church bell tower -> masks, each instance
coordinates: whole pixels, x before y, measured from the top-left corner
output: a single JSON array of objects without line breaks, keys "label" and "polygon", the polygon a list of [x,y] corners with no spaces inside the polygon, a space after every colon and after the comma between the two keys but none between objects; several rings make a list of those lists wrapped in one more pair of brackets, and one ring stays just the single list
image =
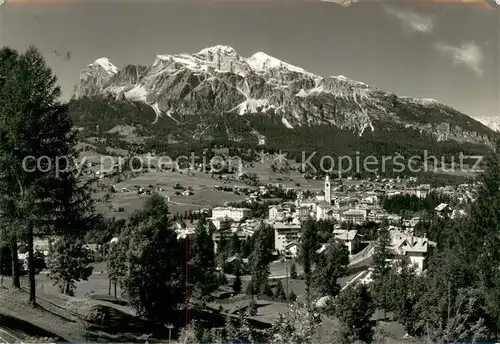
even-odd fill
[{"label": "church bell tower", "polygon": [[330,179],[328,174],[325,179],[324,190],[324,197],[326,202],[331,203],[331,184]]}]

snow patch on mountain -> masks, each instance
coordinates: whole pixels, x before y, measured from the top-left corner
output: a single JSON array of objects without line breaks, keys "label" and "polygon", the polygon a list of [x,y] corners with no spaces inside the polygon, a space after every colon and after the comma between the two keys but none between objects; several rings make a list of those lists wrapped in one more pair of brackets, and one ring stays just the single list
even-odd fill
[{"label": "snow patch on mountain", "polygon": [[284,117],[282,117],[281,120],[282,122],[285,126],[286,127],[290,129],[293,129],[293,127],[288,120]]},{"label": "snow patch on mountain", "polygon": [[497,132],[500,132],[500,116],[477,116],[479,117],[474,117],[472,118],[479,122],[493,130]]},{"label": "snow patch on mountain", "polygon": [[140,85],[139,85],[124,93],[125,98],[132,101],[137,101],[146,102],[148,91],[144,86]]},{"label": "snow patch on mountain", "polygon": [[257,52],[245,61],[255,70],[264,71],[271,69],[284,69],[289,71],[294,72],[300,73],[308,75],[314,75],[299,67],[289,64],[267,54],[263,52]]},{"label": "snow patch on mountain", "polygon": [[[119,71],[119,69],[109,61],[109,59],[105,57],[103,57],[94,61],[93,65],[97,65],[103,68],[108,74],[113,75],[117,74]],[[88,66],[92,66],[92,63],[91,65]]]}]

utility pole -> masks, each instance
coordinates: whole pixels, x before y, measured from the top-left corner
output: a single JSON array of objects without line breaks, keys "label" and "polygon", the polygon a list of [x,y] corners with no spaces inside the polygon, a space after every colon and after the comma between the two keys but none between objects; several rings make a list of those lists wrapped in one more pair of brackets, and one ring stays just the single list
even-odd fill
[{"label": "utility pole", "polygon": [[3,16],[3,7],[5,0],[0,0],[0,47],[3,48],[3,23],[4,25]]}]

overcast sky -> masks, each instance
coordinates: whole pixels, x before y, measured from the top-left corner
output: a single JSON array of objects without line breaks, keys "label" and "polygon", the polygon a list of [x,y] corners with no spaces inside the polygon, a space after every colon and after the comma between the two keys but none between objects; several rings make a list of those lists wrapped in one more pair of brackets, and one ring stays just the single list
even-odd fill
[{"label": "overcast sky", "polygon": [[[120,3],[103,0],[99,2],[60,4],[30,4],[8,3],[3,8],[3,43],[22,51],[33,43],[42,51],[58,77],[66,98],[70,96],[82,68],[100,57],[107,57],[120,68],[128,64],[151,64],[157,54],[194,53],[206,47],[218,44],[233,46],[241,56],[249,56],[258,51],[263,51],[271,55],[320,75],[344,75],[401,95],[437,99],[472,116],[500,116],[500,56],[499,52],[500,10],[460,4],[412,3],[356,3],[346,9],[333,3],[300,3],[294,2],[268,3],[190,3],[147,1]],[[64,54],[67,50],[72,52],[71,60],[55,55],[54,50]]]}]

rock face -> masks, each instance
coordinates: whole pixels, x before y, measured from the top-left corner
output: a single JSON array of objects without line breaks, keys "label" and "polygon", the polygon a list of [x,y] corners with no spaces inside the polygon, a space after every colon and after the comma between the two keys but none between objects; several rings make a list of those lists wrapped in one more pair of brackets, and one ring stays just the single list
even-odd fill
[{"label": "rock face", "polygon": [[98,59],[82,71],[79,84],[75,88],[73,98],[110,97],[120,100],[139,101],[150,105],[158,117],[168,116],[177,121],[188,116],[216,116],[229,113],[241,115],[272,116],[279,118],[283,127],[291,129],[304,126],[327,125],[362,136],[369,132],[390,131],[395,127],[409,128],[438,141],[452,140],[458,143],[471,143],[491,146],[495,133],[489,128],[468,116],[434,100],[398,96],[342,76],[320,77],[261,52],[247,58],[240,56],[233,48],[226,46],[214,46],[193,54],[158,55],[150,66],[128,66],[120,70],[104,58]]}]

